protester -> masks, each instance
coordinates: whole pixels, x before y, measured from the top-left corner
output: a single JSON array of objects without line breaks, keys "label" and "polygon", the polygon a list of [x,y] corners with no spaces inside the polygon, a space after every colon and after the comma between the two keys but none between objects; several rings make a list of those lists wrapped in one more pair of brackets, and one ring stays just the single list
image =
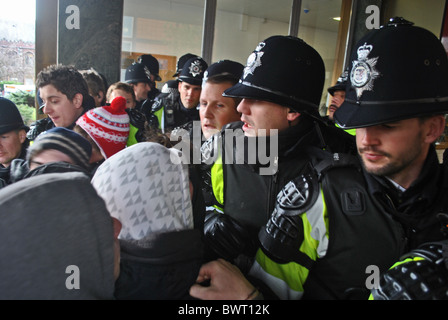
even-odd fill
[{"label": "protester", "polygon": [[98,196],[87,175],[77,172],[70,173],[55,173],[31,177],[8,186],[0,190],[0,214],[2,221],[0,228],[0,249],[7,259],[0,260],[0,300],[68,300],[113,299],[114,284],[119,272],[119,248],[116,240],[119,230],[119,222],[113,222],[103,200]]},{"label": "protester", "polygon": [[100,107],[105,105],[106,101],[106,92],[107,88],[102,76],[93,68],[86,70],[79,70],[85,80],[87,84],[89,91],[90,96],[94,99],[95,103],[95,107]]},{"label": "protester", "polygon": [[123,226],[119,236],[121,248],[121,272],[116,284],[115,298],[122,299],[191,299],[188,293],[190,286],[194,283],[203,260],[202,245],[202,228],[204,216],[204,206],[197,182],[191,179],[188,166],[182,163],[178,150],[167,148],[157,143],[149,142],[141,142],[117,153],[114,157],[108,158],[97,170],[91,182],[100,196],[104,199],[111,216],[119,220]]},{"label": "protester", "polygon": [[95,107],[94,99],[90,96],[87,84],[80,72],[72,66],[58,64],[49,66],[38,73],[36,81],[36,86],[41,99],[43,103],[39,109],[49,117],[38,120],[32,124],[27,136],[30,140],[34,140],[39,134],[54,127],[65,127],[72,130],[78,118],[87,111]]},{"label": "protester", "polygon": [[126,108],[126,98],[119,96],[114,99],[110,105],[93,109],[89,111],[77,120],[74,130],[82,135],[92,143],[92,154],[90,162],[93,165],[92,172],[106,159],[125,148],[129,137],[130,120]]},{"label": "protester", "polygon": [[91,148],[90,143],[81,136],[71,130],[61,127],[57,127],[51,129],[40,135],[28,149],[27,154],[25,159],[14,159],[9,168],[9,175],[1,178],[0,188],[9,184],[11,184],[26,178],[46,173],[63,172],[71,172],[76,171],[88,174],[90,169],[89,160],[91,152]]},{"label": "protester", "polygon": [[129,137],[127,142],[127,146],[129,146],[139,142],[145,141],[145,130],[147,126],[147,121],[145,115],[134,107],[136,107],[136,100],[134,90],[132,85],[122,82],[116,82],[109,87],[106,95],[107,103],[109,104],[118,96],[124,97],[126,100],[126,112],[128,113],[130,120],[130,128]]},{"label": "protester", "polygon": [[86,170],[89,170],[89,161],[91,154],[91,147],[89,142],[76,132],[62,127],[57,127],[47,131],[39,136],[29,148],[26,158],[30,170],[47,163],[61,161],[76,165]]}]

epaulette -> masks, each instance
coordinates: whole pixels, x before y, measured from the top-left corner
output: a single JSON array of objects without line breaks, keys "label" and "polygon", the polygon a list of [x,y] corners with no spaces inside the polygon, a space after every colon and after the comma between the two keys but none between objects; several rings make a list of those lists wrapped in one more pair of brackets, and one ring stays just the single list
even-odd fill
[{"label": "epaulette", "polygon": [[151,108],[151,112],[156,112],[160,110],[163,106],[163,98],[159,99],[157,98],[153,103]]},{"label": "epaulette", "polygon": [[220,133],[217,133],[213,135],[202,144],[200,149],[202,162],[210,165],[210,161],[214,162],[216,159],[220,152],[220,148],[221,144],[220,142],[222,138]]},{"label": "epaulette", "polygon": [[333,168],[340,167],[354,167],[361,170],[361,165],[359,159],[355,155],[343,153],[332,153],[321,149],[316,147],[308,147],[305,152],[309,157],[314,169],[317,174],[319,178],[329,170]]}]

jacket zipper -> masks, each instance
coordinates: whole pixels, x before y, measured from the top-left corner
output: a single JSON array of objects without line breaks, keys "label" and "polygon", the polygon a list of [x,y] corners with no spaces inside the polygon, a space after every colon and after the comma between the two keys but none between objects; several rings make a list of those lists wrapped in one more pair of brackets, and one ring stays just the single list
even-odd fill
[{"label": "jacket zipper", "polygon": [[269,219],[273,211],[275,204],[277,196],[277,194],[276,189],[277,191],[278,175],[279,171],[278,170],[278,157],[275,157],[274,162],[276,169],[275,173],[272,176],[269,193],[267,208],[268,212],[266,213],[267,219]]}]

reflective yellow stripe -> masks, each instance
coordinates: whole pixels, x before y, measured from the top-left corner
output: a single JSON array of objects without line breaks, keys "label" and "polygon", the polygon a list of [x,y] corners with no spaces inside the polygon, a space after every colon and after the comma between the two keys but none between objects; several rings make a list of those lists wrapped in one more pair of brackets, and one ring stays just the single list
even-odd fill
[{"label": "reflective yellow stripe", "polygon": [[[252,276],[259,279],[264,283],[268,285],[271,290],[282,300],[297,300],[302,298],[303,294],[303,288],[301,284],[305,281],[308,275],[308,270],[304,268],[300,269],[296,268],[297,264],[293,263],[282,265],[277,264],[271,260],[260,250],[259,250],[256,256],[256,260],[249,273]],[[295,289],[290,288],[292,282],[297,284],[297,288]],[[264,266],[270,270],[268,272],[262,268]],[[292,277],[288,277],[289,274]]]},{"label": "reflective yellow stripe", "polygon": [[401,261],[396,262],[390,269],[392,269],[402,264],[415,261],[421,261],[425,259],[421,257],[414,257],[412,258],[407,258]]},{"label": "reflective yellow stripe", "polygon": [[155,116],[157,117],[159,125],[159,128],[162,129],[162,119],[164,111],[164,107],[161,108],[155,112],[154,113]]},{"label": "reflective yellow stripe", "polygon": [[[402,264],[411,262],[424,260],[424,258],[420,257],[414,257],[412,258],[408,258],[401,261],[396,262],[389,270],[394,268]],[[374,295],[370,294],[368,300],[374,300],[373,296]]]},{"label": "reflective yellow stripe", "polygon": [[224,182],[223,171],[222,160],[221,156],[217,158],[211,169],[211,180],[213,192],[215,198],[219,204],[223,207],[224,205]]},{"label": "reflective yellow stripe", "polygon": [[[354,129],[343,129],[345,131],[351,135],[355,136],[356,134],[356,128],[352,128]],[[342,129],[338,124],[336,124],[336,128],[337,127]]]},{"label": "reflective yellow stripe", "polygon": [[135,136],[138,131],[138,129],[134,126],[131,124],[130,123],[130,127],[129,136],[127,142],[127,146],[130,146],[134,144],[138,143],[138,142],[135,137]]},{"label": "reflective yellow stripe", "polygon": [[[255,262],[250,272],[252,276],[260,279],[269,286],[280,299],[300,299],[303,295],[304,288],[303,287],[309,274],[309,270],[303,266],[295,262],[291,262],[284,264],[276,263],[266,256],[262,250],[258,250]],[[304,253],[314,261],[318,258],[322,258],[326,254],[328,247],[328,222],[327,209],[322,191],[315,203],[308,212],[301,215],[304,231],[304,240],[301,244],[299,250]]]}]

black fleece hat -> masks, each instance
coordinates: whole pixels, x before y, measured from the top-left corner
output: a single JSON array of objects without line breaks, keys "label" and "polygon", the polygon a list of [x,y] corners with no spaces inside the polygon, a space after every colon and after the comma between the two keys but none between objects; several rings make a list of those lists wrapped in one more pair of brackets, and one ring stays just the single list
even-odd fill
[{"label": "black fleece hat", "polygon": [[22,117],[16,105],[11,101],[5,98],[0,97],[0,134],[6,133],[18,129],[23,129],[28,132],[29,127],[24,124]]}]

